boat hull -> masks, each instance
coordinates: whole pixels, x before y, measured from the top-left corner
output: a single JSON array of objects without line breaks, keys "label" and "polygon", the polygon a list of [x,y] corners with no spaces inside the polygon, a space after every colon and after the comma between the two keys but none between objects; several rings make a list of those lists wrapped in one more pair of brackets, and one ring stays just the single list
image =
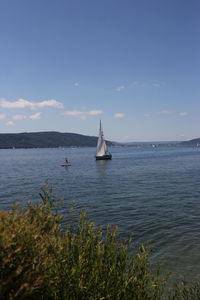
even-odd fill
[{"label": "boat hull", "polygon": [[107,155],[100,156],[96,156],[96,160],[111,160],[112,159],[112,155],[111,154],[107,154]]}]

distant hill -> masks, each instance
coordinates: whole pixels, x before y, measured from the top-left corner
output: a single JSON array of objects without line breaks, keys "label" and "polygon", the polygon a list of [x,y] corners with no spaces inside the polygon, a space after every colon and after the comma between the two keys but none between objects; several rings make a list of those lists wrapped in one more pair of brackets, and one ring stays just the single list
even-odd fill
[{"label": "distant hill", "polygon": [[195,145],[195,146],[199,144],[200,146],[200,138],[196,138],[188,141],[184,141],[179,144],[183,145]]},{"label": "distant hill", "polygon": [[[78,134],[72,133],[48,132],[32,132],[28,133],[11,133],[10,134],[4,133],[0,134],[0,149],[15,148],[44,148],[67,147],[82,147],[84,146],[93,147],[97,145],[97,137]],[[107,141],[108,146],[114,145],[114,143]]]}]

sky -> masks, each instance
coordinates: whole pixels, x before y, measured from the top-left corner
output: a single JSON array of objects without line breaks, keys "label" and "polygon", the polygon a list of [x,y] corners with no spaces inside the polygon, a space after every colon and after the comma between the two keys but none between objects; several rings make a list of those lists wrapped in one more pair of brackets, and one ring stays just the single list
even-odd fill
[{"label": "sky", "polygon": [[50,131],[70,132],[98,136],[99,122],[101,118],[106,139],[122,142],[147,141],[175,141],[192,139],[200,136],[200,0],[194,0],[41,0],[0,0],[0,133],[8,133]]}]

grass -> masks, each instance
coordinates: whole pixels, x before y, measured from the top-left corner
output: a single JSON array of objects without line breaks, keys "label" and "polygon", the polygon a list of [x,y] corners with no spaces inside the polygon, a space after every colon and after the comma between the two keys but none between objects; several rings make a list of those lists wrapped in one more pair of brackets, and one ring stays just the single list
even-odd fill
[{"label": "grass", "polygon": [[73,223],[69,222],[65,229],[61,225],[63,217],[57,210],[59,203],[54,198],[50,189],[46,186],[41,193],[42,203],[30,204],[25,208],[16,205],[8,211],[0,211],[0,299],[59,299],[118,300],[158,300],[162,299],[179,300],[193,300],[200,299],[200,289],[198,285],[189,286],[184,283],[174,288],[170,295],[164,296],[165,281],[159,277],[159,272],[153,271],[149,261],[149,251],[147,247],[141,246],[137,254],[130,255],[129,241],[120,241],[118,237],[118,228],[114,226],[109,226],[105,229],[98,227],[88,219],[85,210],[80,213],[77,221]]}]

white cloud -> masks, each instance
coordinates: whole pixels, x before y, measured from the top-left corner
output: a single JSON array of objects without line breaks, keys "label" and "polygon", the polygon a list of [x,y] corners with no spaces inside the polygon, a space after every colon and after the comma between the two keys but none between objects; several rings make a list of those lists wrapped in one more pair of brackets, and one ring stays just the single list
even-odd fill
[{"label": "white cloud", "polygon": [[147,84],[145,83],[143,83],[139,81],[134,81],[131,85],[131,86],[145,88],[143,87],[147,87]]},{"label": "white cloud", "polygon": [[120,92],[121,91],[126,88],[124,87],[126,86],[118,86],[116,89],[116,91]]},{"label": "white cloud", "polygon": [[162,82],[156,81],[158,82],[154,82],[153,81],[152,86],[156,88],[161,88],[165,86],[165,84],[166,83]]},{"label": "white cloud", "polygon": [[145,112],[144,117],[150,117],[150,114],[146,113]]},{"label": "white cloud", "polygon": [[29,118],[33,120],[37,120],[40,119],[41,115],[41,112],[38,112],[33,115],[29,116]]},{"label": "white cloud", "polygon": [[4,119],[6,116],[5,114],[0,114],[0,120]]},{"label": "white cloud", "polygon": [[65,111],[61,114],[64,115],[76,117],[80,117],[82,119],[86,119],[87,116],[91,116],[103,114],[103,111],[102,110],[98,110],[84,111],[76,110],[73,110],[69,111]]},{"label": "white cloud", "polygon": [[11,118],[14,120],[22,120],[27,119],[27,116],[23,115],[15,115]]},{"label": "white cloud", "polygon": [[63,115],[78,116],[82,115],[84,113],[82,111],[74,110],[70,111],[65,111],[61,114]]},{"label": "white cloud", "polygon": [[175,111],[172,111],[164,110],[157,113],[159,114],[168,115],[175,114]]},{"label": "white cloud", "polygon": [[181,116],[187,116],[188,114],[188,112],[180,112],[178,113],[174,111],[162,110],[164,111],[157,112],[157,114],[169,115],[176,114],[177,116],[177,114]]},{"label": "white cloud", "polygon": [[90,110],[92,111],[88,111],[87,114],[88,115],[96,115],[103,114],[103,111],[101,110]]},{"label": "white cloud", "polygon": [[136,86],[140,84],[139,81],[135,81],[130,85],[135,86]]},{"label": "white cloud", "polygon": [[27,108],[34,109],[44,107],[50,107],[63,108],[63,104],[54,99],[42,101],[40,102],[35,102],[29,101],[25,99],[19,99],[16,101],[12,102],[5,99],[0,99],[0,107],[3,108]]},{"label": "white cloud", "polygon": [[5,124],[8,126],[14,126],[16,124],[12,121],[9,121]]},{"label": "white cloud", "polygon": [[179,115],[182,116],[187,116],[188,114],[188,112],[180,112]]},{"label": "white cloud", "polygon": [[145,82],[135,81],[131,83],[131,86],[135,87],[144,88],[151,88],[149,87],[161,88],[165,86],[165,82],[160,81],[156,81],[151,83],[152,82]]},{"label": "white cloud", "polygon": [[117,118],[121,118],[125,117],[125,114],[123,113],[118,113],[114,114],[114,117]]},{"label": "white cloud", "polygon": [[29,116],[23,115],[15,115],[11,118],[16,121],[22,120],[29,119],[35,120],[40,119],[41,113],[42,112],[38,112],[34,114]]}]

